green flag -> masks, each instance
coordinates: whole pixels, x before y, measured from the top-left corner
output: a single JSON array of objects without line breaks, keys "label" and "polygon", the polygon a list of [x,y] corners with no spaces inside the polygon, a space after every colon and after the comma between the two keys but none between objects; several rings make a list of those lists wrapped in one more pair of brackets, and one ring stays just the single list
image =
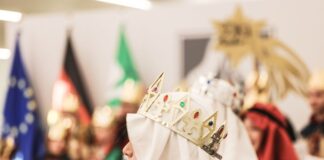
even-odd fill
[{"label": "green flag", "polygon": [[119,35],[119,45],[118,47],[116,59],[120,67],[123,72],[123,77],[118,81],[117,86],[120,86],[124,84],[124,83],[127,79],[131,79],[135,81],[139,81],[139,76],[136,70],[132,59],[131,54],[127,41],[124,27],[121,27]]},{"label": "green flag", "polygon": [[[130,79],[136,82],[140,80],[138,73],[135,68],[135,66],[132,58],[130,49],[128,45],[124,27],[122,26],[120,27],[118,45],[116,57],[115,56],[116,60],[119,70],[123,73],[119,74],[122,75],[118,80],[115,85],[115,88],[114,88],[116,92],[120,92],[121,89],[126,80]],[[115,97],[109,100],[108,105],[113,106],[111,107],[119,106],[120,104],[120,95],[121,94],[117,93],[117,97]]]}]

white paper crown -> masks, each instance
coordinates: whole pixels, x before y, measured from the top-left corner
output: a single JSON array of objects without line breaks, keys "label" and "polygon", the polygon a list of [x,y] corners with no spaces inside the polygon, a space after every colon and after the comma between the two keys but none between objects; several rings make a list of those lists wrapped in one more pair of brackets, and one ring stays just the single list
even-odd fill
[{"label": "white paper crown", "polygon": [[138,113],[166,127],[187,139],[204,150],[209,154],[220,159],[223,157],[217,153],[221,140],[225,138],[227,134],[224,132],[225,124],[224,122],[217,131],[216,127],[217,112],[213,113],[206,113],[201,109],[208,106],[201,105],[205,103],[195,97],[189,92],[177,92],[161,93],[161,89],[164,77],[163,72],[158,78],[149,88],[138,111]]}]

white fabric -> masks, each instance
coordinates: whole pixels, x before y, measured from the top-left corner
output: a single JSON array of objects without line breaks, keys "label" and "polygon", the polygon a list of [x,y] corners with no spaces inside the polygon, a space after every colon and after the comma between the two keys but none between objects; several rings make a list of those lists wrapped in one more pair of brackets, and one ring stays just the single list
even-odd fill
[{"label": "white fabric", "polygon": [[[139,160],[175,160],[173,159],[182,160],[211,160],[216,159],[185,138],[162,125],[142,115],[138,114],[127,114],[127,127],[130,141],[133,147],[135,156]],[[189,108],[189,112],[196,109],[200,109],[200,118],[204,119],[210,116],[214,112],[211,107],[212,105],[212,101],[199,96],[194,95],[189,93],[190,101]],[[169,95],[170,101],[176,102],[183,97],[189,94],[185,92],[171,92],[169,93],[164,93]],[[217,122],[219,127],[220,122]],[[154,103],[153,106],[158,104]]]},{"label": "white fabric", "polygon": [[225,143],[221,146],[221,152],[223,156],[223,160],[256,160],[258,159],[253,147],[251,143],[245,128],[242,122],[241,121],[233,112],[230,107],[224,107],[220,105],[218,105],[215,109],[219,111],[219,115],[218,119],[222,121],[226,120],[228,135],[227,139],[226,137]]},{"label": "white fabric", "polygon": [[[127,127],[130,141],[134,149],[134,153],[138,160],[175,160],[173,159],[182,160],[212,160],[216,159],[207,154],[207,153],[186,139],[167,128],[139,114],[127,114]],[[199,96],[190,94],[191,96],[196,102],[200,102],[205,107],[199,109],[211,114],[214,112],[219,111],[217,122],[218,127],[225,119],[225,116],[228,119],[226,123],[227,124],[228,134],[227,138],[221,143],[221,147],[218,153],[222,155],[224,160],[252,160],[257,159],[251,144],[244,129],[242,124],[231,110],[225,110],[225,107],[214,107],[217,106],[223,106],[219,104],[211,104],[209,100]],[[192,107],[197,107],[197,105],[193,105]]]},{"label": "white fabric", "polygon": [[[232,85],[230,85],[227,81],[218,79],[210,78],[203,76],[201,76],[197,81],[193,83],[192,88],[191,86],[190,91],[201,95],[209,98],[216,102],[223,104],[224,106],[228,106],[230,107],[235,104],[233,104],[233,103],[237,97],[233,95],[235,94],[239,94],[237,92]],[[213,73],[212,76],[214,76]],[[206,81],[211,81],[209,82]]]},{"label": "white fabric", "polygon": [[130,141],[133,147],[135,156],[136,156],[137,160],[199,160],[212,160],[214,159],[204,151],[193,144],[181,136],[177,134],[169,129],[141,115],[137,114],[127,114],[127,127]]},{"label": "white fabric", "polygon": [[[213,107],[213,111],[218,111],[219,115],[218,116],[218,121],[226,121],[228,133],[228,136],[226,142],[222,147],[223,151],[224,159],[229,160],[235,160],[240,159],[245,160],[250,160],[257,159],[254,149],[250,141],[247,133],[241,121],[233,112],[231,108],[236,98],[233,94],[236,92],[232,86],[226,81],[218,79],[214,79],[209,81],[208,87],[208,91],[209,95],[208,97],[214,101]],[[191,89],[191,91],[201,95],[203,97],[205,93],[195,91],[199,91],[199,87],[203,87],[207,84],[201,83],[198,79],[194,84]]]},{"label": "white fabric", "polygon": [[257,157],[253,147],[251,143],[245,128],[242,123],[240,119],[234,114],[231,108],[235,102],[236,97],[234,97],[235,90],[227,81],[215,79],[208,83],[204,82],[197,81],[193,82],[193,86],[191,87],[191,91],[203,96],[205,93],[199,92],[199,88],[204,87],[208,85],[208,90],[209,96],[213,100],[215,104],[212,106],[214,107],[213,111],[218,111],[219,113],[218,117],[218,121],[226,121],[227,126],[228,136],[226,140],[226,143],[222,145],[221,150],[223,154],[223,160],[238,160],[236,159],[244,160],[252,160],[257,159]]}]

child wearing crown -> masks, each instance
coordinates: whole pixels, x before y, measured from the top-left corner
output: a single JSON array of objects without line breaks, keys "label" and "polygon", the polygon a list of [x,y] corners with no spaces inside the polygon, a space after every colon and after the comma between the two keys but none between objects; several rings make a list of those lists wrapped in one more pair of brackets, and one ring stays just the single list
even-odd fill
[{"label": "child wearing crown", "polygon": [[180,160],[207,160],[226,159],[226,155],[223,155],[223,149],[222,141],[232,133],[227,133],[226,126],[226,122],[222,121],[218,121],[218,114],[214,106],[213,100],[193,92],[173,92],[161,93],[161,87],[163,82],[164,74],[162,74],[149,88],[146,95],[143,100],[137,114],[127,114],[127,129],[129,133],[130,142],[125,146],[123,150],[125,157],[129,160],[151,160],[156,159],[171,160],[175,159]]}]

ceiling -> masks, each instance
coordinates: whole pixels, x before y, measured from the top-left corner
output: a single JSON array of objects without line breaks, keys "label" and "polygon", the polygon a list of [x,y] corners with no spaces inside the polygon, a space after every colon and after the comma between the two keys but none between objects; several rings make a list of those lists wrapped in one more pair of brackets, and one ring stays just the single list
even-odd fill
[{"label": "ceiling", "polygon": [[1,9],[3,9],[17,11],[25,13],[37,13],[58,12],[86,10],[96,9],[101,8],[110,7],[111,5],[103,3],[98,2],[94,0],[1,0],[0,3]]},{"label": "ceiling", "polygon": [[[117,6],[95,1],[96,0],[0,0],[0,9],[3,9],[17,11],[25,13],[38,13],[59,12],[66,12],[88,10],[104,8],[118,7]],[[154,3],[158,2],[162,2],[179,1],[177,0],[150,0]]]},{"label": "ceiling", "polygon": [[[40,13],[63,12],[70,12],[81,11],[98,9],[109,8],[122,8],[119,6],[113,5],[105,3],[94,1],[96,0],[0,0],[0,9],[7,10],[9,10],[21,12],[24,14],[36,14]],[[6,22],[0,21],[0,48],[4,47],[5,44],[4,39],[4,23]],[[167,2],[176,1],[180,1],[178,0],[150,0],[154,3]]]},{"label": "ceiling", "polygon": [[[55,12],[70,12],[84,10],[88,10],[102,8],[112,7],[111,5],[103,3],[98,2],[94,0],[0,0],[0,9],[16,11],[22,12],[24,14],[42,13]],[[5,43],[4,38],[5,28],[4,26],[5,22],[1,21],[0,22],[0,48],[5,47]]]}]

